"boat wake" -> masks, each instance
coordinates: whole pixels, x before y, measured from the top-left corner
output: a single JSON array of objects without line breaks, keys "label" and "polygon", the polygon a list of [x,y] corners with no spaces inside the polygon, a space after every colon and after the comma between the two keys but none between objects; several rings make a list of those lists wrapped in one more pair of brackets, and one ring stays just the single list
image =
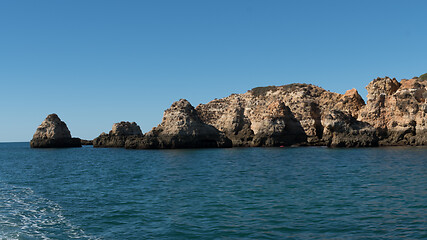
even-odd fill
[{"label": "boat wake", "polygon": [[85,239],[100,239],[96,237],[89,236],[79,227],[74,225],[64,217],[62,209],[60,205],[50,200],[37,195],[31,188],[15,186],[10,184],[0,183],[0,239]]}]

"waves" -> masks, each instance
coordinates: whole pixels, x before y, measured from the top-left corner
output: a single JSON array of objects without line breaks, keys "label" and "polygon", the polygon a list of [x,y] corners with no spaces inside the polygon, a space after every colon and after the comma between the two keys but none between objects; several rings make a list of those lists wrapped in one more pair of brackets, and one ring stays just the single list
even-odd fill
[{"label": "waves", "polygon": [[0,183],[0,239],[89,239],[100,239],[95,237],[87,235],[81,228],[71,223],[64,215],[63,210],[59,204],[38,195],[30,188],[26,187],[21,187],[4,183]]},{"label": "waves", "polygon": [[427,189],[425,184],[427,165],[425,148],[342,149],[306,148],[209,149],[158,151],[126,151],[122,149],[96,149],[92,148],[72,149],[37,150],[9,147],[2,149],[0,143],[0,239],[267,239],[426,239]]}]

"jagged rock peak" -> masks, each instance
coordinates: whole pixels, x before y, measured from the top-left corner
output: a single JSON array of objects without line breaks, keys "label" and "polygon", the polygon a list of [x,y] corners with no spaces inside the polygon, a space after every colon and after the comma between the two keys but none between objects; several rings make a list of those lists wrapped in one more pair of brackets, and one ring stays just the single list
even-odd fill
[{"label": "jagged rock peak", "polygon": [[194,108],[188,100],[184,99],[180,99],[180,100],[173,102],[171,106],[168,110],[181,109],[192,109]]},{"label": "jagged rock peak", "polygon": [[363,101],[364,104],[363,98],[359,95],[358,91],[354,88],[353,89],[347,90],[345,94],[343,95],[346,97],[357,99],[359,101]]},{"label": "jagged rock peak", "polygon": [[141,130],[139,126],[134,122],[122,121],[123,122],[115,123],[113,124],[112,129],[110,132],[110,135],[117,136],[130,136],[132,135],[141,136],[143,135]]},{"label": "jagged rock peak", "polygon": [[162,122],[159,126],[162,130],[173,131],[181,131],[180,126],[184,126],[188,127],[193,124],[197,124],[202,122],[199,117],[194,107],[185,99],[181,99],[173,103],[169,109],[165,110]]},{"label": "jagged rock peak", "polygon": [[379,77],[375,79],[366,86],[366,88],[368,92],[368,101],[377,99],[382,95],[390,95],[396,92],[399,88],[401,84],[394,78],[392,79],[388,77],[381,78]]},{"label": "jagged rock peak", "polygon": [[185,99],[181,99],[173,103],[169,109],[165,110],[162,122],[159,126],[158,130],[166,131],[168,134],[172,134],[183,133],[189,131],[188,134],[191,134],[193,125],[199,127],[200,124],[205,125],[200,119],[194,107]]},{"label": "jagged rock peak", "polygon": [[196,113],[195,109],[188,100],[184,99],[180,99],[172,104],[170,108],[165,111],[164,115],[167,116],[169,113],[178,112],[184,113],[189,116],[198,118],[197,115],[197,111]]},{"label": "jagged rock peak", "polygon": [[146,134],[144,138],[130,140],[126,143],[128,148],[188,148],[211,147],[231,147],[232,143],[224,134],[214,127],[203,122],[199,117],[194,107],[185,99],[181,99],[172,104],[171,107],[164,112],[162,123]]},{"label": "jagged rock peak", "polygon": [[72,138],[69,130],[66,124],[55,114],[49,114],[46,118],[37,129],[34,135],[32,140],[30,142],[30,146],[33,148],[46,148],[69,147],[81,147],[81,142],[79,138]]}]

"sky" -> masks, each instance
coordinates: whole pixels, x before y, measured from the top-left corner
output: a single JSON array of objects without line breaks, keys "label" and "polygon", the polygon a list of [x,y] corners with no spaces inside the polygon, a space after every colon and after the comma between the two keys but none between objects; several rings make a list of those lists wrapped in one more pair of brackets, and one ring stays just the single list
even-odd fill
[{"label": "sky", "polygon": [[164,111],[175,101],[185,97],[193,106],[236,93],[243,93],[255,87],[296,83],[311,83],[340,94],[355,87],[366,100],[365,86],[374,78],[388,76],[400,79],[418,76],[427,72],[427,16],[427,1],[398,1],[388,0],[352,1],[218,0],[213,1],[187,0],[126,1],[90,0],[57,1],[49,0],[2,0],[0,6],[0,142],[14,142],[29,141],[40,123],[51,113],[56,113],[65,121],[74,137],[93,139],[101,133],[110,131],[113,123],[123,121],[136,121],[145,134],[161,122]]}]

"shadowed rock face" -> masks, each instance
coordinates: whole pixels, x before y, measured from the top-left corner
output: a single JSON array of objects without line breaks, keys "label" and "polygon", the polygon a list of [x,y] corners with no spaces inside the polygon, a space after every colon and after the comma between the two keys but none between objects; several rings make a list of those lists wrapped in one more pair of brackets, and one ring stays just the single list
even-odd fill
[{"label": "shadowed rock face", "polygon": [[287,146],[298,143],[305,142],[307,138],[305,133],[300,123],[295,118],[289,108],[281,101],[275,101],[267,106],[267,110],[252,120],[252,128],[254,132],[254,138],[251,145],[254,146],[264,146],[268,147],[279,146]]},{"label": "shadowed rock face", "polygon": [[166,110],[161,124],[148,133],[144,137],[130,138],[126,143],[126,148],[197,148],[220,147],[231,147],[231,141],[222,133],[212,126],[209,125],[202,122],[194,108],[187,100],[181,99],[180,101],[174,102],[170,108]]},{"label": "shadowed rock face", "polygon": [[81,139],[81,144],[84,145],[93,145],[93,140],[85,140]]},{"label": "shadowed rock face", "polygon": [[120,148],[125,147],[125,143],[128,138],[133,137],[142,137],[143,134],[139,126],[134,122],[125,122],[124,121],[117,123],[113,124],[112,129],[109,134],[103,133],[99,136],[93,140],[93,147],[103,147]]},{"label": "shadowed rock face", "polygon": [[324,126],[323,137],[324,141],[328,147],[369,147],[378,146],[378,139],[376,129],[366,123],[358,121],[353,117],[342,112],[337,110],[333,110],[328,114],[322,117],[322,125]]},{"label": "shadowed rock face", "polygon": [[81,147],[81,142],[79,138],[72,138],[69,130],[65,123],[55,114],[50,114],[41,124],[37,129],[34,135],[32,140],[30,142],[30,146],[33,148],[49,148],[72,147]]}]

